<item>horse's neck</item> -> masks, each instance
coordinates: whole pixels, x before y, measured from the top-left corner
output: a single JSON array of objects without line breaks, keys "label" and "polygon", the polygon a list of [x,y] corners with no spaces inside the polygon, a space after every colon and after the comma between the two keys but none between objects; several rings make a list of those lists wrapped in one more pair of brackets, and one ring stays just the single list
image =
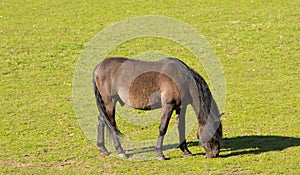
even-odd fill
[{"label": "horse's neck", "polygon": [[200,100],[196,100],[199,102],[194,102],[194,100],[192,104],[191,102],[191,105],[194,111],[197,118],[199,118],[201,114],[202,108],[201,110],[201,105],[199,101]]},{"label": "horse's neck", "polygon": [[201,101],[200,96],[199,92],[200,93],[198,88],[194,82],[191,82],[191,83],[189,87],[190,87],[189,89],[191,97],[192,100],[191,105],[195,113],[197,118],[199,118],[200,117],[201,109],[202,111],[201,106]]}]

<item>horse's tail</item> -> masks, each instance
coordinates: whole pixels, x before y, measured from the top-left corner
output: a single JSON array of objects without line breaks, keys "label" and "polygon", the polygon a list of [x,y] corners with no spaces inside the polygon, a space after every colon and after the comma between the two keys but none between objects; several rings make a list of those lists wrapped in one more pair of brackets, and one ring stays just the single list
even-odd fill
[{"label": "horse's tail", "polygon": [[122,135],[122,134],[119,129],[111,124],[107,114],[105,104],[100,93],[98,88],[97,87],[96,83],[95,76],[93,76],[93,85],[94,91],[96,102],[99,112],[99,120],[102,120],[98,122],[104,122],[104,124],[108,127],[108,131],[111,133],[115,132],[118,135]]}]

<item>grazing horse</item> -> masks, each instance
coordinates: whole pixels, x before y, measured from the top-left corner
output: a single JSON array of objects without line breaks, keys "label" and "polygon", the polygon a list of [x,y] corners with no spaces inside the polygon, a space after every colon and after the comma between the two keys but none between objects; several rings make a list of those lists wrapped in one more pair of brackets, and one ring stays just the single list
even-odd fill
[{"label": "grazing horse", "polygon": [[163,140],[173,111],[175,111],[178,120],[179,140],[179,148],[183,151],[184,155],[193,156],[187,146],[185,132],[185,116],[187,105],[191,105],[196,115],[198,123],[198,131],[197,135],[206,152],[206,157],[216,157],[219,155],[222,136],[222,125],[218,108],[214,100],[207,84],[203,78],[196,72],[180,60],[175,58],[167,58],[156,61],[145,61],[120,57],[113,57],[105,59],[95,67],[93,75],[93,82],[96,101],[99,110],[98,121],[99,121],[98,128],[97,146],[99,147],[101,152],[107,155],[109,154],[104,144],[104,127],[107,126],[109,131],[112,135],[114,145],[120,157],[127,157],[119,141],[118,136],[122,133],[118,130],[115,118],[115,111],[116,103],[119,102],[122,106],[126,104],[134,109],[147,110],[162,108],[162,113],[157,144],[155,148],[157,155],[157,159],[162,160],[166,159],[162,151]]}]

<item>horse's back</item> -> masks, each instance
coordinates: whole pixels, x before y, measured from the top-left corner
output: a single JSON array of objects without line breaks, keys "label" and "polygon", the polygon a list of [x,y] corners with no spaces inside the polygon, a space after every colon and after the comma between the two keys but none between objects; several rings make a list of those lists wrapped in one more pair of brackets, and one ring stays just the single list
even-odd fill
[{"label": "horse's back", "polygon": [[181,62],[173,58],[167,58],[156,61],[147,61],[117,57],[112,57],[103,60],[96,68],[94,72],[95,76],[98,80],[102,87],[99,87],[102,92],[111,94],[113,96],[118,96],[125,103],[135,108],[142,109],[154,108],[154,106],[160,107],[162,99],[167,103],[173,102],[180,103],[182,87],[185,86],[186,82],[187,73]]},{"label": "horse's back", "polygon": [[129,76],[142,74],[146,72],[159,72],[165,74],[169,76],[175,75],[186,74],[186,70],[184,68],[181,61],[175,58],[165,58],[160,60],[154,61],[147,61],[135,59],[130,59],[122,57],[111,57],[105,59],[99,63],[96,67],[94,71],[94,75],[107,77],[108,76],[122,76],[120,75],[127,76],[128,79],[130,77]]}]

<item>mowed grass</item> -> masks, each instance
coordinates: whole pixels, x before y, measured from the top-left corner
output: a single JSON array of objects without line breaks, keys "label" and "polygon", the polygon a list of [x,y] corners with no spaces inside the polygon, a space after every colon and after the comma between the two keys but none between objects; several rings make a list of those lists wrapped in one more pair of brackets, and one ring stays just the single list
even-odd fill
[{"label": "mowed grass", "polygon": [[[300,136],[299,127],[300,97],[299,64],[300,60],[299,49],[299,15],[300,1],[204,1],[196,2],[164,1],[160,2],[126,1],[49,1],[24,1],[5,0],[0,3],[1,58],[0,63],[1,82],[0,141],[0,174],[174,174],[300,174]],[[163,162],[155,160],[139,161],[123,160],[113,157],[102,157],[93,143],[86,138],[78,122],[73,108],[72,87],[73,74],[78,60],[85,46],[98,32],[122,19],[145,15],[163,15],[175,18],[189,24],[205,36],[215,50],[222,64],[226,80],[226,108],[223,118],[224,140],[220,159],[204,159],[204,150],[196,144],[197,140],[194,134],[188,137],[190,148],[196,156],[189,158],[180,157],[181,153],[177,148],[172,150],[165,155],[171,159]],[[189,60],[193,55],[176,44],[162,39],[146,37],[131,41],[117,48],[110,54],[124,56],[133,56],[148,50],[156,50],[173,55],[185,60],[192,67],[203,74],[205,74],[200,65]],[[126,136],[134,135],[132,125],[121,129]],[[157,126],[153,125],[150,129],[155,136],[158,132]]]}]

